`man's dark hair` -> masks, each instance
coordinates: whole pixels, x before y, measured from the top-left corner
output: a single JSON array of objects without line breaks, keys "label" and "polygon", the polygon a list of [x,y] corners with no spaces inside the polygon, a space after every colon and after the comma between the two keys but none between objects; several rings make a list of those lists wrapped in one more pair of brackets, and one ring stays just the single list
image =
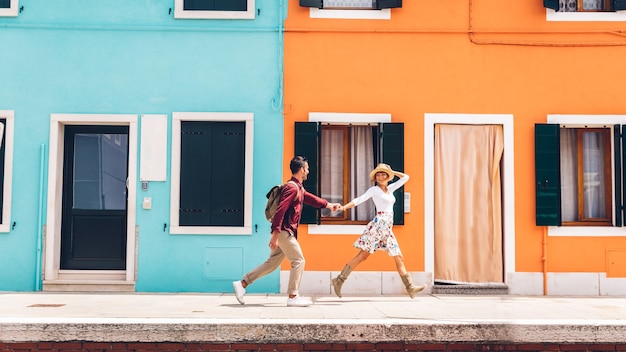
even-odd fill
[{"label": "man's dark hair", "polygon": [[293,174],[297,173],[300,169],[300,168],[304,167],[307,162],[307,161],[306,157],[300,156],[296,156],[291,160],[290,165],[290,169],[292,173]]}]

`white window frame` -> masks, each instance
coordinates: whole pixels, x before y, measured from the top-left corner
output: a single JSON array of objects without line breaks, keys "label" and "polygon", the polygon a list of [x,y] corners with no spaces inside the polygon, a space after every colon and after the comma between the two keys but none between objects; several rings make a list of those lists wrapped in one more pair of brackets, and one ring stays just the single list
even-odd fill
[{"label": "white window frame", "polygon": [[424,229],[425,249],[424,258],[425,272],[434,273],[434,151],[435,124],[479,124],[502,125],[504,137],[504,148],[502,177],[503,181],[502,187],[503,197],[502,208],[504,264],[504,280],[508,280],[509,274],[515,272],[515,194],[514,169],[514,117],[510,114],[450,114],[426,113],[424,119]]},{"label": "white window frame", "polygon": [[[172,117],[171,180],[170,215],[170,234],[201,235],[252,235],[252,200],[253,140],[254,114],[249,112],[173,112]],[[212,121],[245,122],[245,156],[244,195],[244,225],[240,227],[234,226],[180,226],[179,221],[180,195],[180,177],[181,121]]]},{"label": "white window frame", "polygon": [[386,20],[391,20],[391,9],[371,10],[354,10],[332,9],[327,9],[309,8],[310,13],[309,14],[310,18],[329,19],[363,19]]},{"label": "white window frame", "polygon": [[256,10],[255,5],[255,0],[247,0],[247,11],[208,11],[188,10],[184,10],[184,0],[175,0],[174,18],[185,19],[255,19],[255,14]]},{"label": "white window frame", "polygon": [[[310,112],[308,122],[318,122],[336,125],[362,125],[383,123],[387,123],[391,122],[391,114],[383,113],[379,114],[367,113],[341,113]],[[363,230],[363,225],[335,224],[324,224],[320,225],[310,224],[308,227],[308,233],[318,235],[350,235],[361,234]]]},{"label": "white window frame", "polygon": [[608,12],[559,12],[552,9],[546,9],[546,21],[579,22],[589,22],[593,21],[602,22],[617,22],[626,21],[626,11]]},{"label": "white window frame", "polygon": [[17,17],[18,15],[18,0],[10,0],[10,4],[9,8],[4,8],[0,9],[0,17]]},{"label": "white window frame", "polygon": [[2,186],[4,191],[2,219],[2,223],[0,223],[0,233],[9,233],[11,224],[11,211],[12,177],[12,168],[14,139],[14,111],[10,110],[0,110],[0,117],[6,120],[4,128],[5,138],[2,142],[5,146],[5,163],[3,173],[4,171],[4,182]]},{"label": "white window frame", "polygon": [[[602,127],[609,126],[613,131],[613,125],[619,124],[626,125],[626,115],[563,115],[555,114],[553,115],[547,115],[547,123],[564,125],[568,127]],[[626,236],[626,228],[613,226],[548,226],[548,236],[581,237],[621,237]],[[615,183],[614,168],[614,141],[611,137],[611,161],[612,199],[614,199],[615,191],[613,184]],[[611,216],[613,221],[616,221],[614,212]],[[626,173],[626,170],[621,171]]]}]

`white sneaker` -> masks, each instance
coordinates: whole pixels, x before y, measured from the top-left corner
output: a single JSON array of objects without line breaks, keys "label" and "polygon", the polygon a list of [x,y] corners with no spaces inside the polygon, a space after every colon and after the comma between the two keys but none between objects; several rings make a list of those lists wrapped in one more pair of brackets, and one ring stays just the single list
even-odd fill
[{"label": "white sneaker", "polygon": [[287,302],[287,306],[304,307],[306,307],[312,305],[312,301],[308,299],[303,298],[299,295],[293,298],[288,298]]},{"label": "white sneaker", "polygon": [[233,282],[233,285],[236,299],[241,305],[245,304],[243,297],[246,291],[242,284],[240,280],[238,280]]}]

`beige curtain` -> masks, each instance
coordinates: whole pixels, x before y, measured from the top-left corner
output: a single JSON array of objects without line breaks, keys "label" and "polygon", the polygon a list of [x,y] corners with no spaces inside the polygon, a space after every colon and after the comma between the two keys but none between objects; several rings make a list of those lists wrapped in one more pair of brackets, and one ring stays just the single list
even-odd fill
[{"label": "beige curtain", "polygon": [[[351,149],[356,152],[351,153],[351,173],[352,177],[351,181],[350,200],[364,193],[367,189],[373,185],[369,178],[369,173],[374,167],[373,143],[371,126],[353,126],[351,133],[352,144]],[[364,203],[352,209],[351,214],[351,220],[371,220],[375,215],[375,206],[372,200],[369,200]]]},{"label": "beige curtain", "polygon": [[[350,146],[350,155],[344,155],[344,131],[339,129],[322,129],[321,148],[321,196],[330,202],[344,204],[365,192],[372,184],[369,179],[369,173],[374,167],[373,143],[371,126],[351,126],[349,134]],[[371,220],[375,214],[375,207],[373,201],[369,200],[350,212],[351,220]],[[349,199],[343,199],[344,183],[344,161],[349,157],[350,167],[350,188]],[[322,216],[343,216],[341,212],[332,213],[327,209],[322,209]]]},{"label": "beige curtain", "polygon": [[502,224],[501,185],[500,164],[503,153],[503,129],[501,125],[447,125],[441,124],[435,126],[435,212],[435,280],[440,282],[459,283],[503,283]]}]

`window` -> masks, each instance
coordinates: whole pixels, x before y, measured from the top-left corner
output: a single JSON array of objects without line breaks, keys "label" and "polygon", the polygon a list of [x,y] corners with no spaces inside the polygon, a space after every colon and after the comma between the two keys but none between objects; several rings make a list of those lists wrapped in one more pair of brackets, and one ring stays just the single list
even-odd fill
[{"label": "window", "polygon": [[[304,184],[306,190],[330,201],[345,204],[368,189],[372,184],[369,180],[369,173],[378,162],[386,162],[399,171],[404,170],[404,124],[398,123],[360,124],[356,123],[344,124],[338,123],[332,124],[316,122],[295,122],[295,154],[305,156],[309,161],[310,174]],[[374,214],[375,208],[373,203],[361,205],[344,213],[304,207],[301,223],[310,224],[345,224],[370,221]],[[404,224],[404,188],[395,192],[396,201],[394,208],[394,224]]]},{"label": "window", "polygon": [[18,0],[0,0],[0,17],[6,16],[7,17],[14,17],[18,15]]},{"label": "window", "polygon": [[536,124],[535,129],[536,200],[536,225],[541,226],[622,226],[622,155],[621,126],[587,126],[548,124]]},{"label": "window", "polygon": [[246,113],[174,113],[172,128],[172,151],[171,228],[169,232],[179,234],[251,234],[251,192],[252,138],[252,114]]},{"label": "window", "polygon": [[310,7],[322,9],[340,9],[347,10],[345,9],[353,10],[357,9],[378,10],[392,8],[398,8],[402,7],[402,0],[300,0],[300,6],[305,7]]},{"label": "window", "polygon": [[255,19],[255,0],[175,0],[175,18],[202,19]]},{"label": "window", "polygon": [[4,111],[0,110],[0,232],[10,232],[11,191],[12,187],[12,165],[13,143],[13,111]]},{"label": "window", "polygon": [[626,21],[626,13],[619,11],[626,10],[626,0],[544,0],[544,7],[546,7],[546,19],[549,21]]}]

